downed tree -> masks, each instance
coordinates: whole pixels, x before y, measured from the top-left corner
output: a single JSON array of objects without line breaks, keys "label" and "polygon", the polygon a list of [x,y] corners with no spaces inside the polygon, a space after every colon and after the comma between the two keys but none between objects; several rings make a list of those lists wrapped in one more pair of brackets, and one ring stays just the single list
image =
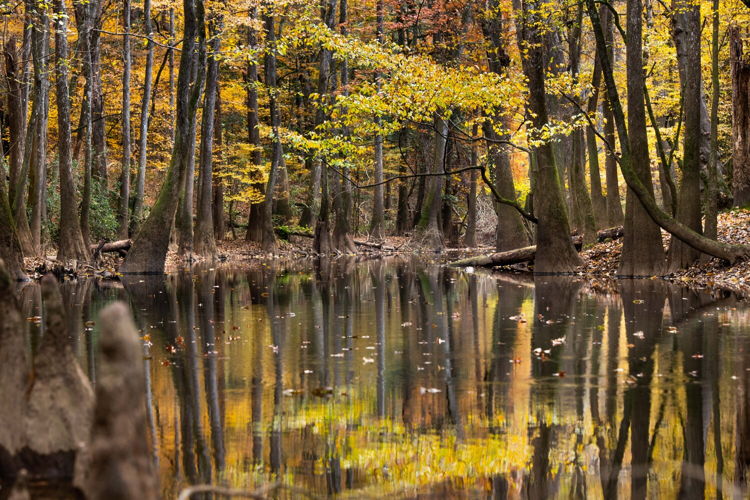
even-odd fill
[{"label": "downed tree", "polygon": [[127,252],[131,248],[132,244],[132,239],[125,239],[116,241],[108,242],[103,241],[98,244],[94,245],[90,245],[90,250],[94,256],[102,253],[115,252]]},{"label": "downed tree", "polygon": [[[537,246],[534,245],[508,251],[495,253],[487,255],[471,257],[452,262],[449,266],[456,267],[466,267],[470,266],[479,267],[489,267],[504,266],[535,261]],[[582,248],[583,240],[582,235],[572,236],[573,243],[578,252]]]},{"label": "downed tree", "polygon": [[601,243],[607,240],[615,240],[624,237],[624,227],[622,226],[615,227],[604,229],[597,232],[597,241]]}]

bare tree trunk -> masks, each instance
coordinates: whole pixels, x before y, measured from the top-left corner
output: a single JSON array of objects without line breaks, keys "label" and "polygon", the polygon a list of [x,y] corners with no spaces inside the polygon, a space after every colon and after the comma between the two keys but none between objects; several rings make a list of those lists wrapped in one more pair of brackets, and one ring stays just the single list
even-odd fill
[{"label": "bare tree trunk", "polygon": [[[217,175],[223,166],[223,162],[221,161],[214,167],[213,194],[213,203],[214,233],[216,241],[222,241],[225,237],[226,229],[224,209],[224,184],[220,176]],[[220,152],[219,157],[219,161],[222,158],[221,151],[223,144],[223,137],[220,88],[217,86],[216,106],[214,130],[215,132],[215,143]]]},{"label": "bare tree trunk", "polygon": [[[538,218],[537,231],[537,251],[534,270],[536,273],[559,272],[571,272],[582,263],[570,239],[570,227],[560,180],[550,142],[544,142],[535,149],[537,160],[536,190],[544,195],[534,198],[535,214]],[[522,20],[518,27],[518,44],[525,55],[522,59],[523,69],[529,83],[529,109],[534,116],[532,123],[535,129],[541,130],[548,121],[545,86],[545,69],[548,56],[542,42],[537,14],[538,4],[534,1],[524,0],[521,7]]]},{"label": "bare tree trunk", "polygon": [[[334,249],[346,253],[356,253],[356,248],[351,235],[350,216],[352,207],[351,198],[351,183],[342,176],[338,176],[338,187],[334,191],[334,205],[335,217],[332,235],[332,245]],[[340,28],[342,35],[347,36],[348,10],[348,0],[341,0],[339,4],[339,9],[340,13],[339,20]],[[348,62],[344,59],[341,63],[341,83],[343,95],[348,95],[349,75],[349,69]],[[348,169],[343,170],[348,176],[350,173]],[[347,129],[345,133],[350,133]]]},{"label": "bare tree trunk", "polygon": [[84,96],[82,105],[80,122],[84,128],[84,142],[85,149],[84,154],[83,187],[80,210],[80,225],[84,243],[88,245],[90,238],[89,218],[90,212],[94,164],[92,119],[93,115],[93,72],[92,55],[89,49],[93,35],[94,18],[98,11],[99,1],[93,0],[89,2],[78,2],[74,3],[79,40],[79,50],[83,59],[83,71],[86,82],[84,88]]},{"label": "bare tree trunk", "polygon": [[[685,130],[684,134],[682,180],[678,196],[676,219],[698,233],[702,233],[700,197],[701,147],[701,106],[702,100],[701,75],[700,6],[687,0],[673,0],[673,34],[678,54],[682,53],[686,54],[684,71],[680,72],[685,114]],[[701,253],[673,236],[668,253],[669,271],[675,271],[689,266],[697,260]]]},{"label": "bare tree trunk", "polygon": [[27,151],[31,145],[33,149],[29,150],[31,183],[31,194],[29,202],[31,206],[31,217],[30,224],[32,249],[34,255],[41,256],[43,252],[42,243],[42,224],[46,214],[46,165],[47,131],[49,100],[49,81],[47,71],[47,66],[49,46],[49,17],[46,5],[41,5],[28,0],[27,8],[32,14],[33,23],[32,36],[32,49],[34,68],[34,99],[32,104],[37,110],[36,114],[37,118],[34,122],[33,137],[32,143],[27,145]]},{"label": "bare tree trunk", "polygon": [[[597,134],[593,125],[586,128],[586,142],[588,158],[592,207],[597,229],[605,226],[608,222],[606,217],[607,211],[607,202],[602,192],[601,175],[600,171],[599,154],[597,143]],[[587,103],[587,111],[590,116],[595,113],[599,104],[599,96],[601,85],[601,68],[598,53],[594,62],[594,67],[592,77],[592,87],[593,91]]]},{"label": "bare tree trunk", "polygon": [[177,94],[177,125],[175,131],[175,141],[169,168],[157,200],[149,216],[142,226],[125,261],[119,270],[124,273],[163,272],[172,227],[178,204],[180,191],[184,183],[187,171],[189,149],[194,148],[191,140],[195,127],[196,114],[201,91],[204,69],[198,56],[205,51],[205,37],[203,5],[202,0],[184,0],[184,38],[180,60]]},{"label": "bare tree trunk", "polygon": [[100,30],[102,25],[103,11],[104,4],[102,0],[92,0],[89,19],[90,27],[90,35],[88,48],[90,52],[90,62],[92,67],[91,76],[91,127],[93,155],[92,176],[103,187],[105,192],[108,188],[107,153],[106,147],[103,88],[101,78],[101,63]]},{"label": "bare tree trunk", "polygon": [[21,72],[19,70],[19,54],[17,50],[15,37],[11,36],[5,43],[5,75],[8,92],[7,97],[8,123],[10,138],[8,151],[9,157],[9,184],[11,188],[16,185],[19,174],[22,168],[26,120],[26,104],[22,98]]},{"label": "bare tree trunk", "polygon": [[56,90],[58,121],[58,151],[60,190],[60,221],[57,260],[63,262],[74,260],[86,263],[91,257],[81,231],[77,210],[77,206],[75,193],[76,189],[72,171],[71,104],[70,99],[67,34],[68,34],[68,19],[65,0],[56,0],[55,5],[56,24],[55,35],[56,65]]},{"label": "bare tree trunk", "polygon": [[[477,177],[478,173],[476,169],[469,172],[469,186],[467,196],[467,213],[466,217],[467,223],[467,228],[464,237],[464,245],[467,247],[474,247],[477,243],[476,237],[477,217]],[[471,148],[471,166],[477,166],[479,162],[478,148],[476,144],[472,143]],[[478,133],[478,126],[474,125],[472,134],[475,138]]]},{"label": "bare tree trunk", "polygon": [[212,183],[213,177],[213,145],[215,134],[216,116],[216,105],[218,89],[219,67],[218,54],[221,47],[221,35],[223,20],[222,15],[217,15],[215,19],[209,19],[209,45],[208,64],[203,110],[200,152],[200,169],[198,203],[198,222],[195,234],[195,250],[197,254],[207,257],[213,257],[216,253],[216,245],[214,236],[213,217]]},{"label": "bare tree trunk", "polygon": [[[653,185],[651,176],[646,125],[644,87],[645,89],[645,75],[643,67],[642,30],[642,0],[627,0],[627,31],[629,35],[626,46],[627,72],[628,119],[629,141],[628,147],[631,154],[632,167],[648,191],[653,197]],[[649,276],[662,274],[664,267],[664,255],[660,229],[649,216],[636,195],[629,189],[626,199],[626,215],[624,225],[624,235],[623,248],[618,273],[627,276]]]},{"label": "bare tree trunk", "polygon": [[130,0],[123,0],[123,73],[122,80],[123,84],[122,105],[122,158],[120,182],[119,216],[119,238],[127,238],[129,234],[130,218],[129,219],[130,185],[131,141],[130,112],[131,54],[130,39],[131,15]]},{"label": "bare tree trunk", "polygon": [[730,26],[730,57],[732,72],[732,137],[734,146],[732,153],[733,175],[732,184],[734,201],[734,205],[740,207],[750,205],[750,61],[745,54],[739,26]]},{"label": "bare tree trunk", "polygon": [[[257,88],[258,78],[258,69],[256,63],[248,63],[246,79],[247,93],[246,97],[248,138],[250,144],[253,148],[252,159],[254,165],[259,166],[262,161],[262,154],[259,129],[259,109]],[[263,202],[258,203],[251,203],[249,211],[246,241],[262,242],[264,237],[262,224],[263,218],[262,212],[263,208]],[[258,44],[257,37],[253,26],[248,26],[248,45],[253,48]],[[250,18],[255,21],[257,15],[257,8],[252,8]]]},{"label": "bare tree trunk", "polygon": [[282,160],[283,149],[279,134],[280,118],[276,94],[277,90],[277,73],[276,44],[274,12],[267,13],[264,19],[267,49],[264,63],[265,79],[269,92],[269,110],[273,135],[273,145],[271,165],[266,186],[265,198],[259,214],[260,236],[259,242],[265,251],[274,252],[277,248],[272,219],[273,200],[278,168]]},{"label": "bare tree trunk", "polygon": [[5,266],[12,280],[23,280],[27,279],[23,271],[23,256],[8,198],[8,192],[4,174],[0,178],[0,260],[4,261]]},{"label": "bare tree trunk", "polygon": [[[134,203],[131,229],[134,233],[140,224],[143,217],[145,190],[145,179],[147,162],[148,134],[150,115],[149,111],[152,88],[152,81],[154,50],[153,44],[150,39],[147,43],[147,50],[144,77],[143,93],[142,98],[138,150],[139,148],[138,167],[136,182],[136,193]],[[143,14],[145,36],[152,37],[151,0],[144,0]]]},{"label": "bare tree trunk", "polygon": [[718,113],[720,94],[719,65],[719,5],[718,0],[712,0],[712,9],[711,70],[712,94],[711,98],[710,139],[710,155],[708,169],[708,182],[706,200],[706,216],[704,234],[711,239],[717,239],[718,209],[717,201],[718,193]]},{"label": "bare tree trunk", "polygon": [[[603,104],[604,126],[604,135],[609,147],[605,152],[605,169],[607,191],[606,195],[608,226],[614,226],[621,225],[624,220],[619,184],[617,160],[615,156],[616,139],[614,118],[611,105],[608,96]],[[605,54],[609,61],[614,61],[613,17],[605,5],[601,10],[605,41],[606,45]]]},{"label": "bare tree trunk", "polygon": [[[381,241],[384,236],[384,199],[383,170],[384,166],[383,149],[383,135],[377,134],[375,138],[375,171],[374,173],[376,186],[374,191],[373,204],[373,213],[371,221],[370,232],[371,238],[377,241]],[[377,0],[376,5],[376,38],[379,44],[384,42],[384,5],[383,0]],[[377,91],[379,91],[381,86],[381,75],[377,72],[375,75]],[[381,123],[380,117],[375,117],[376,125]]]},{"label": "bare tree trunk", "polygon": [[445,170],[446,150],[449,129],[447,120],[435,112],[433,119],[434,136],[431,165],[429,171],[432,175],[427,178],[425,185],[425,195],[415,233],[412,238],[418,246],[435,251],[442,251],[445,245],[440,223],[439,216],[442,205],[442,196],[445,179],[442,174]]},{"label": "bare tree trunk", "polygon": [[[491,123],[486,123],[483,127],[484,136],[487,140],[488,157],[494,175],[495,187],[499,194],[507,199],[516,200],[517,195],[511,168],[509,152],[500,142],[509,138],[498,135]],[[491,0],[488,11],[494,14],[490,18],[487,14],[483,19],[482,26],[485,36],[489,40],[491,49],[487,51],[489,69],[499,75],[505,75],[511,60],[507,52],[499,6],[499,0]],[[516,210],[504,204],[495,203],[495,210],[498,219],[495,242],[497,252],[528,246],[530,241],[521,217]],[[505,124],[498,123],[501,117],[497,117],[492,120],[504,127]]]}]

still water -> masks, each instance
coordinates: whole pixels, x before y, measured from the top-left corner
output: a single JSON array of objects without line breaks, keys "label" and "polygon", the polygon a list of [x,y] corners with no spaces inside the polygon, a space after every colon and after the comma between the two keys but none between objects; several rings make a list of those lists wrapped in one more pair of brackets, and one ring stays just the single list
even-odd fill
[{"label": "still water", "polygon": [[[701,294],[653,280],[618,282],[615,293],[596,293],[574,278],[506,276],[462,272],[432,264],[400,260],[354,262],[341,260],[332,263],[294,262],[263,266],[253,270],[207,269],[161,277],[126,277],[122,283],[68,282],[62,288],[77,336],[75,346],[81,365],[95,384],[97,371],[97,312],[117,298],[129,302],[142,336],[148,385],[149,429],[164,498],[173,498],[188,484],[213,483],[249,489],[277,480],[298,489],[280,491],[279,497],[326,496],[424,498],[748,498],[747,479],[750,472],[750,306],[729,296]],[[27,316],[35,316],[39,293],[33,284],[22,291]]]}]

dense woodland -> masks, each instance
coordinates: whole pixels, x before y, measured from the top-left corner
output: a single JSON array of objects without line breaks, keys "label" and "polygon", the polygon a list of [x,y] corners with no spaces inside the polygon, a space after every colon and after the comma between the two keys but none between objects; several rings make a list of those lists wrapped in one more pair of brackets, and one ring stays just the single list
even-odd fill
[{"label": "dense woodland", "polygon": [[[355,235],[378,243],[390,236],[406,236],[410,247],[433,251],[490,242],[499,252],[536,244],[536,272],[571,272],[581,263],[570,234],[582,234],[584,244],[594,241],[598,229],[624,225],[621,275],[657,275],[687,267],[704,254],[732,262],[750,256],[750,247],[718,242],[717,211],[750,203],[750,19],[750,7],[739,0],[561,0],[404,0],[244,0],[236,2],[142,0],[26,0],[1,3],[2,29],[0,224],[0,254],[18,278],[23,276],[23,258],[57,254],[57,262],[78,265],[90,261],[93,246],[102,241],[133,239],[121,272],[161,272],[171,244],[181,256],[215,258],[222,239],[248,240],[268,254],[281,250],[280,236],[309,232],[316,253],[356,252]],[[665,251],[660,228],[672,235]]]}]

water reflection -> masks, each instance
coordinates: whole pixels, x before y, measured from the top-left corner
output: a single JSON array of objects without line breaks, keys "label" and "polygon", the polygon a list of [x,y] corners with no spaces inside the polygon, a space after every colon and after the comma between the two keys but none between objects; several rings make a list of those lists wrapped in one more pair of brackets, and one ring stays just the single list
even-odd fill
[{"label": "water reflection", "polygon": [[[671,287],[657,280],[619,282],[619,295],[596,295],[571,278],[473,275],[405,260],[357,262],[340,260],[305,268],[298,263],[240,271],[210,269],[160,278],[127,277],[121,287],[85,281],[65,284],[63,291],[74,328],[82,333],[73,348],[95,382],[97,329],[88,322],[108,301],[129,299],[143,337],[148,386],[149,424],[164,497],[172,497],[186,484],[210,482],[248,488],[277,479],[321,495],[467,496],[502,498],[739,498],[746,494],[750,461],[750,308],[729,297],[714,297]],[[43,313],[34,284],[23,290],[25,313],[30,317]]]}]

